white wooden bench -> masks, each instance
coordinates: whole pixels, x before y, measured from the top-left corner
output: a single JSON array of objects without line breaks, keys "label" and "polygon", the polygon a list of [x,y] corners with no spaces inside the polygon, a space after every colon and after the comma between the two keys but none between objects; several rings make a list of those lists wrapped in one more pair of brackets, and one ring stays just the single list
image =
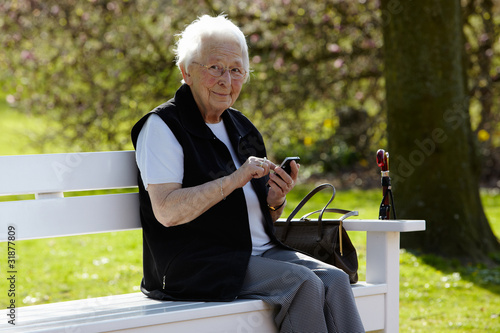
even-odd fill
[{"label": "white wooden bench", "polygon": [[[36,200],[8,201],[0,202],[0,241],[18,240],[105,232],[140,228],[138,194],[133,193],[64,197],[63,192],[87,190],[129,188],[137,187],[137,171],[133,151],[108,152],[29,155],[0,157],[0,195],[35,194]],[[0,315],[0,331],[45,332],[91,332],[114,331],[141,332],[277,332],[271,317],[272,308],[260,300],[238,300],[231,302],[162,302],[146,298],[142,293],[128,294],[41,305],[3,309]],[[425,221],[419,220],[382,221],[378,220],[347,220],[344,225],[347,230],[367,231],[366,280],[352,286],[358,308],[367,331],[398,332],[399,326],[399,246],[400,232],[420,231],[425,229]],[[15,232],[9,232],[9,226],[15,227]]]}]

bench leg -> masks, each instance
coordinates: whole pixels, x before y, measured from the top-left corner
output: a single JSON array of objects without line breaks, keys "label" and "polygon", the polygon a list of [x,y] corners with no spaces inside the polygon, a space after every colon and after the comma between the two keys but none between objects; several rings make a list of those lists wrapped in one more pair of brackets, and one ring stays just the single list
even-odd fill
[{"label": "bench leg", "polygon": [[400,232],[367,232],[367,238],[366,279],[367,283],[386,283],[388,287],[387,294],[385,300],[385,328],[384,332],[389,333],[394,333],[399,331],[399,262],[400,236]]}]

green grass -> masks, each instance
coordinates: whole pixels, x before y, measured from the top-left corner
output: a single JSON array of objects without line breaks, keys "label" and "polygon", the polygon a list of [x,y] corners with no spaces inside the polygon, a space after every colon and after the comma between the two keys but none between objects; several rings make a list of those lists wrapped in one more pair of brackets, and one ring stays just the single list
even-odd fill
[{"label": "green grass", "polygon": [[33,132],[35,132],[41,127],[45,128],[43,124],[37,119],[21,114],[19,110],[7,107],[7,104],[4,97],[0,93],[0,115],[1,119],[0,124],[0,155],[10,155],[31,154],[40,152],[34,147],[33,140]]},{"label": "green grass", "polygon": [[[22,306],[125,293],[137,292],[142,275],[142,242],[140,230],[90,235],[20,241],[16,243],[16,301],[18,306]],[[488,268],[481,265],[469,267],[431,255],[417,255],[401,250],[400,261],[400,332],[500,332],[500,268]],[[14,110],[5,108],[4,98],[0,97],[0,134],[0,155],[35,153],[40,152],[30,147],[30,138],[22,134],[24,130],[39,126],[37,120],[26,118]],[[380,198],[380,190],[361,191],[352,190],[338,192],[332,207],[359,210],[359,218],[370,219],[377,217]],[[496,191],[481,191],[482,198],[486,213],[496,235],[500,235],[500,197]],[[366,241],[364,232],[350,232],[351,239],[358,250],[360,265],[360,280],[365,278],[365,258]],[[313,185],[298,186],[289,196],[285,217]],[[3,268],[0,279],[0,308],[6,308],[8,285]],[[321,207],[328,195],[326,191],[314,198],[301,214]],[[7,259],[7,243],[1,243],[4,250],[0,263],[2,269]],[[31,195],[14,199],[32,199]]]},{"label": "green grass", "polygon": [[[5,94],[0,93],[0,156],[5,155],[16,155],[46,153],[64,153],[65,146],[60,143],[57,139],[58,124],[46,117],[29,115],[16,107],[10,107],[6,101]],[[42,142],[41,134],[50,133],[52,137]]]}]

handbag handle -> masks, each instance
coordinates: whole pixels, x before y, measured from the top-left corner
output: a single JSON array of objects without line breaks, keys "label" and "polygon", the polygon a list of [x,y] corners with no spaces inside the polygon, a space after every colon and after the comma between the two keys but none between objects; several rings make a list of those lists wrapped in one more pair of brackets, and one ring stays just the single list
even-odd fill
[{"label": "handbag handle", "polygon": [[[343,221],[347,218],[353,216],[357,216],[359,215],[358,211],[351,211],[340,209],[332,208],[328,208],[322,212],[324,213],[325,212],[342,213],[343,215],[339,218],[334,221],[339,221],[339,248],[341,256],[343,256],[342,231],[343,227]],[[307,214],[303,216],[300,220],[307,221],[309,216],[323,211],[321,210],[318,210]]]},{"label": "handbag handle", "polygon": [[[359,215],[358,211],[351,211],[342,209],[332,208],[328,208],[323,212],[338,213],[344,214],[339,218],[335,220],[341,222],[347,218],[353,216],[357,216]],[[308,220],[307,218],[311,215],[318,213],[319,213],[323,210],[317,210],[313,212],[311,212],[301,217],[300,220],[304,220],[302,221]]]},{"label": "handbag handle", "polygon": [[280,241],[284,242],[286,239],[291,222],[293,218],[308,201],[317,193],[325,189],[332,188],[332,195],[330,199],[323,209],[319,211],[320,213],[318,220],[319,221],[318,226],[318,237],[317,241],[321,240],[323,233],[323,228],[322,217],[329,204],[333,201],[336,193],[335,187],[330,184],[326,183],[318,186],[307,194],[296,207],[289,216],[286,221],[283,234]]}]

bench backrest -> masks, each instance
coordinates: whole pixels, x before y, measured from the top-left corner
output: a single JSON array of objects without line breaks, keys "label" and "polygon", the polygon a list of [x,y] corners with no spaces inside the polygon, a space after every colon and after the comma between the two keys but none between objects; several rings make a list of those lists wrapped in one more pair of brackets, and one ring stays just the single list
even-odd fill
[{"label": "bench backrest", "polygon": [[0,233],[0,241],[7,241],[7,226],[16,226],[16,239],[26,239],[73,235],[130,229],[140,228],[138,197],[138,193],[128,193],[64,197],[63,193],[75,191],[132,188],[137,188],[137,170],[134,151],[105,152],[4,156],[0,156],[0,196],[26,194],[35,194],[35,200],[6,201],[0,202],[0,219],[2,226]]}]

